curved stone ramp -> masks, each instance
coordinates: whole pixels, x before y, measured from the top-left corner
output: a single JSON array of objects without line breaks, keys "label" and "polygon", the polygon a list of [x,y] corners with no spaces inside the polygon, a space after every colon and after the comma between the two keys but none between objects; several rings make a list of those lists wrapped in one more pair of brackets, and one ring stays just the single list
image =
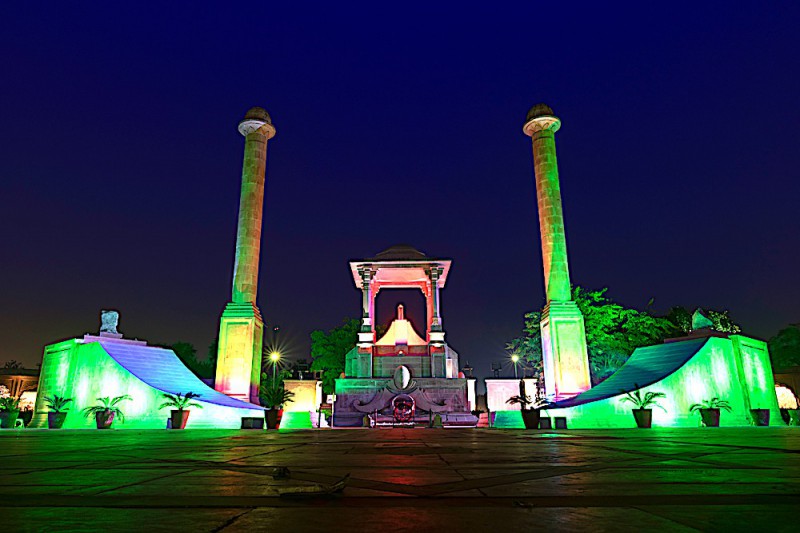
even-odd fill
[{"label": "curved stone ramp", "polygon": [[696,339],[637,348],[623,366],[615,373],[607,379],[596,386],[574,397],[556,402],[551,408],[565,408],[605,399],[620,395],[622,390],[628,392],[643,388],[661,381],[681,368],[693,357],[701,351],[709,339],[705,338]]},{"label": "curved stone ramp", "polygon": [[691,410],[693,405],[702,404],[716,398],[728,402],[730,409],[722,411],[720,426],[752,426],[759,417],[769,412],[769,425],[782,425],[774,384],[774,379],[766,342],[741,335],[713,336],[694,338],[636,349],[627,362],[613,375],[592,389],[574,397],[558,401],[546,409],[548,416],[565,418],[568,428],[576,429],[636,427],[632,411],[636,406],[626,401],[625,393],[640,389],[643,393],[652,392],[664,394],[651,409],[653,427],[700,427],[701,421],[700,412]]},{"label": "curved stone ramp", "polygon": [[243,417],[263,417],[263,408],[225,395],[210,387],[192,373],[170,349],[148,346],[145,342],[122,339],[111,339],[89,335],[81,339],[71,339],[45,347],[34,416],[29,428],[46,428],[48,424],[45,397],[56,395],[72,399],[63,429],[90,429],[95,427],[95,420],[83,414],[86,408],[98,405],[98,398],[128,395],[131,399],[120,402],[119,406],[124,414],[124,420],[115,420],[112,427],[116,429],[163,429],[167,427],[171,407],[160,407],[165,401],[164,393],[174,394],[191,392],[200,395],[195,401],[203,407],[191,407],[187,428],[240,429]]},{"label": "curved stone ramp", "polygon": [[121,366],[142,381],[159,391],[172,394],[192,392],[201,396],[196,400],[226,407],[263,410],[262,407],[230,397],[210,387],[187,368],[173,351],[169,349],[151,346],[131,344],[111,341],[98,341],[104,350]]}]

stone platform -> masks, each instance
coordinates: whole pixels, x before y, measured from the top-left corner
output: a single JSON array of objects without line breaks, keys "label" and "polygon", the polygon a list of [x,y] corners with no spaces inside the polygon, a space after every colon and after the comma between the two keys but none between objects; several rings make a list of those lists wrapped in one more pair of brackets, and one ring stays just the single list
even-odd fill
[{"label": "stone platform", "polygon": [[[62,430],[0,430],[0,513],[3,529],[10,531],[232,531],[504,531],[519,527],[551,531],[796,531],[800,484],[800,427],[538,431],[478,429],[336,430],[270,432],[215,430],[169,432],[162,430]],[[281,489],[315,483],[329,484],[349,473],[351,477],[342,494],[301,499],[278,496]],[[292,476],[286,480],[273,480],[273,467],[287,466]]]}]

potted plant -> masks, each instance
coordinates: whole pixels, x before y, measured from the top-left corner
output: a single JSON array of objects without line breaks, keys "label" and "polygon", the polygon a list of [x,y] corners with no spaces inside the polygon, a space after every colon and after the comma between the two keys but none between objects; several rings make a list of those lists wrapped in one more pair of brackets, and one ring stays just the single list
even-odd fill
[{"label": "potted plant", "polygon": [[202,405],[191,400],[197,398],[201,395],[189,392],[184,395],[181,393],[174,394],[166,393],[161,394],[166,399],[159,407],[160,410],[166,407],[175,407],[171,412],[171,419],[170,429],[185,429],[189,416],[191,411],[187,408],[194,407],[202,409]]},{"label": "potted plant", "polygon": [[721,409],[731,412],[732,410],[728,402],[715,397],[708,401],[704,401],[697,404],[693,404],[690,408],[690,413],[697,411],[699,411],[703,425],[707,427],[719,427]]},{"label": "potted plant", "polygon": [[0,398],[0,428],[15,428],[17,418],[19,414],[19,407],[20,399],[9,396]]},{"label": "potted plant", "polygon": [[538,397],[533,399],[526,394],[524,379],[519,381],[519,394],[508,399],[505,403],[512,404],[519,404],[522,417],[525,429],[538,429],[540,424],[541,409],[546,406],[548,402]]},{"label": "potted plant", "polygon": [[267,429],[275,429],[278,425],[278,414],[283,405],[293,401],[294,393],[290,391],[286,391],[282,384],[264,386],[261,390],[261,399],[265,407],[268,408],[265,414]]},{"label": "potted plant", "polygon": [[46,406],[50,409],[47,415],[49,429],[62,429],[69,407],[66,405],[74,400],[67,398],[55,395],[45,397]]},{"label": "potted plant", "polygon": [[124,415],[122,411],[118,406],[122,401],[133,399],[127,394],[112,398],[106,397],[97,398],[98,404],[85,408],[83,411],[87,418],[95,417],[97,429],[109,429],[116,418],[119,418],[120,422],[124,423]]},{"label": "potted plant", "polygon": [[632,411],[638,428],[651,428],[652,422],[652,408],[649,406],[655,406],[667,412],[662,406],[658,404],[657,399],[666,398],[666,394],[662,392],[648,392],[643,395],[641,389],[636,385],[637,389],[633,391],[621,391],[627,395],[621,401],[632,403],[635,407]]}]

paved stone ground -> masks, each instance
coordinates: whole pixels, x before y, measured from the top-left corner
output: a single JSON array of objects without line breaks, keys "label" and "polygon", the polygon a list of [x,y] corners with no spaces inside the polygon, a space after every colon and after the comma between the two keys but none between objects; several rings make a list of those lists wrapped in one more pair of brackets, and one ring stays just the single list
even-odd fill
[{"label": "paved stone ground", "polygon": [[[800,531],[800,428],[718,428],[541,432],[514,430],[331,430],[283,432],[234,431],[65,431],[5,430],[0,432],[0,531],[242,531],[249,530],[304,531],[454,532],[505,531],[522,526],[548,531]],[[281,489],[332,483],[349,473],[351,477],[342,493],[330,496],[294,497],[280,496]],[[276,465],[290,468],[290,479],[276,481],[271,475]]]}]

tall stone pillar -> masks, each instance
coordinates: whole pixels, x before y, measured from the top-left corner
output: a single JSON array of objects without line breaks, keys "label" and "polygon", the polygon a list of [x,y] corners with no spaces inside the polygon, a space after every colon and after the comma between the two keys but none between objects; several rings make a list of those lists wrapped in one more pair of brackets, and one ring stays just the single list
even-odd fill
[{"label": "tall stone pillar", "polygon": [[429,273],[431,284],[431,299],[432,319],[431,330],[434,332],[443,331],[440,312],[440,306],[439,279],[442,272],[442,268],[432,268]]},{"label": "tall stone pillar", "polygon": [[432,290],[432,284],[429,278],[421,288],[426,302],[426,315],[427,321],[426,336],[426,340],[429,344],[431,340],[430,336],[432,329],[434,312]]},{"label": "tall stone pillar", "polygon": [[376,272],[367,266],[358,270],[361,279],[362,297],[362,323],[358,334],[357,353],[355,363],[356,366],[355,375],[359,377],[372,377],[373,373],[373,348],[375,341],[375,311],[374,306],[377,287],[374,277]]},{"label": "tall stone pillar", "polygon": [[433,345],[444,346],[444,341],[445,333],[443,329],[440,311],[440,279],[444,269],[437,267],[433,267],[426,271],[430,284],[430,300],[428,303],[428,307],[432,315],[430,321],[429,342]]},{"label": "tall stone pillar", "polygon": [[254,107],[248,111],[238,127],[239,132],[245,137],[245,145],[232,292],[232,300],[227,305],[221,317],[215,383],[215,389],[233,397],[258,404],[262,355],[263,321],[256,303],[257,294],[267,147],[267,143],[276,133],[268,113],[262,108]]},{"label": "tall stone pillar", "polygon": [[361,268],[359,272],[361,279],[362,287],[362,322],[360,332],[365,333],[374,331],[373,313],[374,303],[373,286],[371,277],[372,273],[370,269],[366,268]]},{"label": "tall stone pillar", "polygon": [[532,138],[533,155],[545,282],[546,303],[540,324],[542,337],[546,395],[560,397],[574,395],[589,389],[591,385],[583,316],[571,297],[571,293],[564,224],[554,134],[560,128],[561,122],[547,105],[537,104],[528,113],[523,132]]}]

